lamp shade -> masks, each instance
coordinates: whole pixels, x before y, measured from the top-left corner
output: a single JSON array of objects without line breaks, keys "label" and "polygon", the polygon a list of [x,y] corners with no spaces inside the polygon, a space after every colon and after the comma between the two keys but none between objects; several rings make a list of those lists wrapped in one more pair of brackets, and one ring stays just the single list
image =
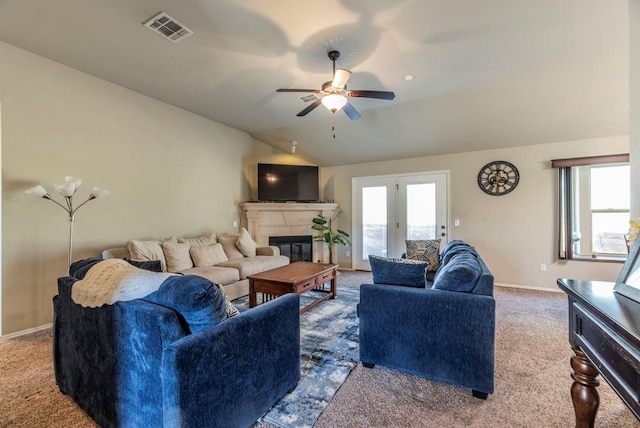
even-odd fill
[{"label": "lamp shade", "polygon": [[93,187],[91,195],[95,198],[99,198],[105,196],[106,196],[111,192],[108,190],[97,187]]},{"label": "lamp shade", "polygon": [[346,96],[335,94],[330,94],[323,97],[321,101],[324,106],[331,111],[335,113],[335,112],[343,107],[347,102]]},{"label": "lamp shade", "polygon": [[24,193],[30,195],[41,198],[44,197],[48,194],[47,190],[41,185],[37,185],[25,190]]},{"label": "lamp shade", "polygon": [[65,176],[64,179],[65,182],[71,183],[75,185],[76,189],[80,187],[82,182],[83,181],[79,178],[70,176]]},{"label": "lamp shade", "polygon": [[74,183],[65,181],[64,183],[59,184],[55,184],[54,187],[65,197],[69,197],[73,196],[77,188],[77,187]]}]

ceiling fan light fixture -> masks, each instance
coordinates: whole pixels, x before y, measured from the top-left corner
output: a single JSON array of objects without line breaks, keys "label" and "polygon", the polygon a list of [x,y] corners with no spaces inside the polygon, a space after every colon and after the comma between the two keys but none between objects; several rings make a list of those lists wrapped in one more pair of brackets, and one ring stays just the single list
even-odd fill
[{"label": "ceiling fan light fixture", "polygon": [[332,112],[334,113],[339,110],[347,103],[347,99],[345,96],[336,94],[330,94],[323,97],[321,101],[324,106]]}]

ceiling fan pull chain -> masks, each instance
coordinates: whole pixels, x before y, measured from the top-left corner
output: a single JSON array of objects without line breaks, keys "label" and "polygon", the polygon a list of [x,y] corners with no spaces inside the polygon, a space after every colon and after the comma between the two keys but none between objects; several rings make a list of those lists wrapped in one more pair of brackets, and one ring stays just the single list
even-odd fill
[{"label": "ceiling fan pull chain", "polygon": [[332,125],[333,139],[335,139],[336,138],[335,133],[335,113],[332,113],[332,121],[331,119]]}]

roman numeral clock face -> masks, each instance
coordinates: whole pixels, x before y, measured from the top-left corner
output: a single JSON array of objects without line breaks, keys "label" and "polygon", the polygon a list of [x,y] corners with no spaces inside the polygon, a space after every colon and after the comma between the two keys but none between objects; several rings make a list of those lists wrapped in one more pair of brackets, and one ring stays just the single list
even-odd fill
[{"label": "roman numeral clock face", "polygon": [[486,193],[493,196],[499,196],[504,195],[512,191],[519,184],[519,173],[516,167],[511,163],[504,161],[495,161],[489,163],[482,168],[478,175],[478,186]]}]

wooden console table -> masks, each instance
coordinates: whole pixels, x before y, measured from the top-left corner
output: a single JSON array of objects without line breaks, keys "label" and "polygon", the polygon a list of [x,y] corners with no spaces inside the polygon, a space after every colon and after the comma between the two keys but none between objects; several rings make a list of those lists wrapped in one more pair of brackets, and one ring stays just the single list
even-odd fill
[{"label": "wooden console table", "polygon": [[640,304],[613,291],[614,283],[565,279],[557,279],[557,285],[568,294],[569,308],[569,341],[575,354],[571,359],[573,384],[571,388],[571,393],[576,419],[576,428],[593,427],[599,403],[599,397],[596,387],[600,384],[596,378],[600,374],[638,419],[640,419]]}]

